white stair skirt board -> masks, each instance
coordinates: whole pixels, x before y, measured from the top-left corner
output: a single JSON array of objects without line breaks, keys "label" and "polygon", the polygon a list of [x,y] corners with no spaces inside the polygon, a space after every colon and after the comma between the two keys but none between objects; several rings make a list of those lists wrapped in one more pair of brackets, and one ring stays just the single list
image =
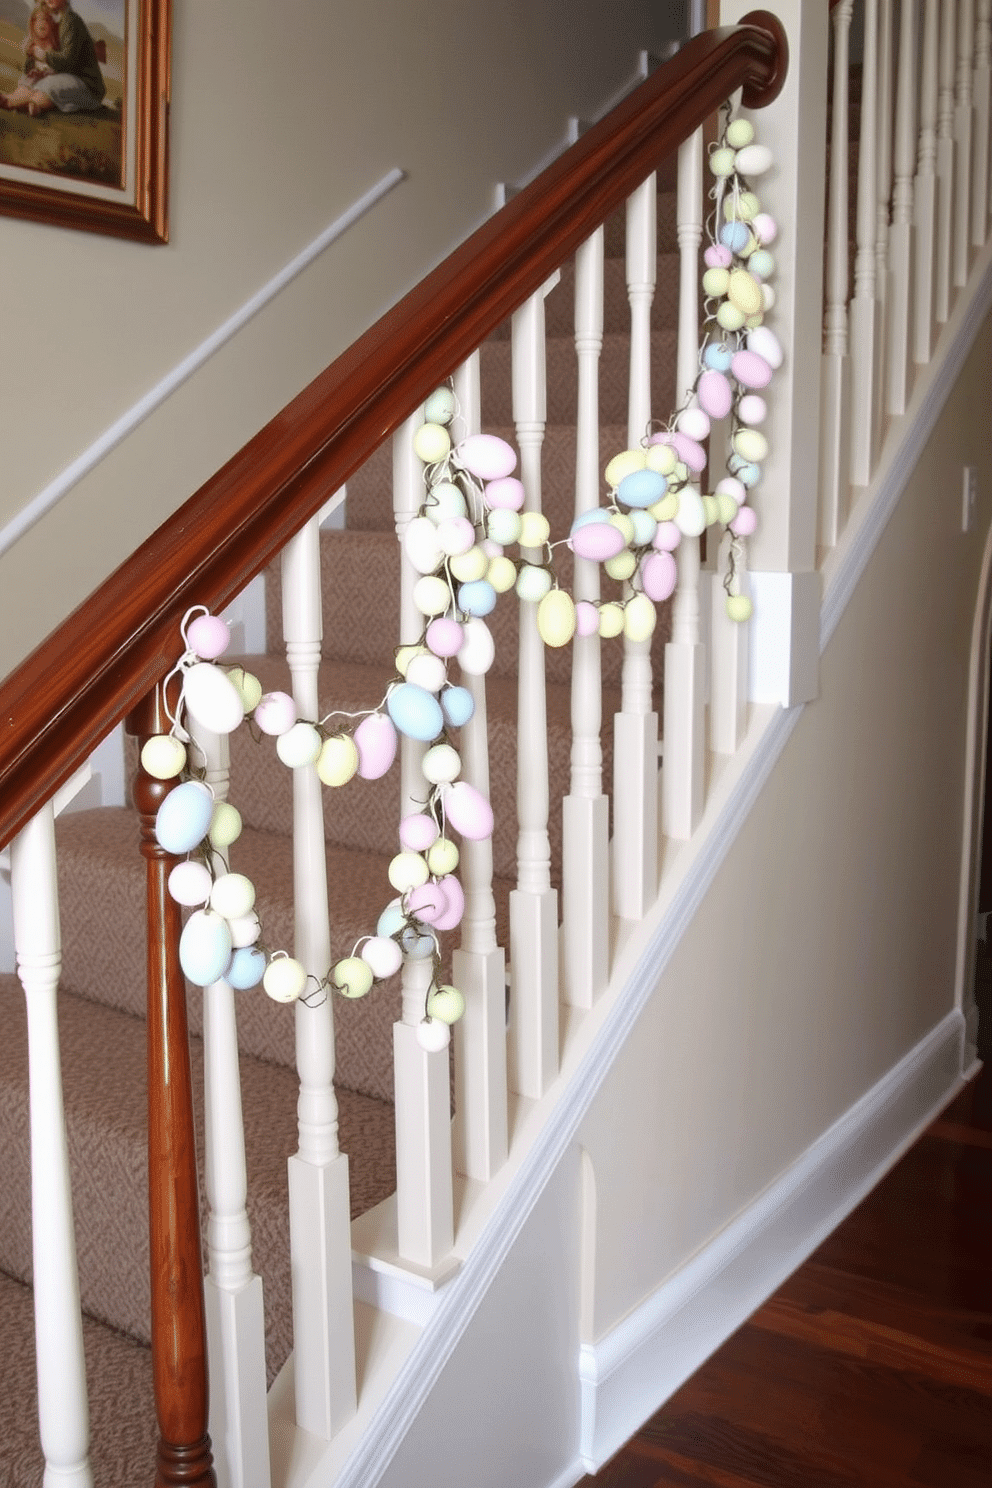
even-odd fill
[{"label": "white stair skirt board", "polygon": [[755,609],[750,622],[749,677],[751,702],[778,704],[788,707],[815,699],[819,689],[820,621],[821,582],[819,573],[759,572],[747,575]]},{"label": "white stair skirt board", "polygon": [[965,1083],[962,1072],[964,1021],[959,1009],[951,1012],[814,1143],[803,1155],[708,1245],[602,1340],[581,1347],[581,1457],[586,1470],[594,1473],[783,1282],[871,1190]]}]

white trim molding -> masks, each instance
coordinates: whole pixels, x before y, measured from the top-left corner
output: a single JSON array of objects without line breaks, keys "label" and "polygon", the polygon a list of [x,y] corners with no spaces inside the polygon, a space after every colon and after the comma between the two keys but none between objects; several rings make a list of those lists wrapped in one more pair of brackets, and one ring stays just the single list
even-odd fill
[{"label": "white trim molding", "polygon": [[951,1011],[725,1229],[605,1337],[580,1349],[581,1457],[586,1470],[594,1473],[789,1276],[873,1188],[962,1087],[965,1026],[960,1010]]}]

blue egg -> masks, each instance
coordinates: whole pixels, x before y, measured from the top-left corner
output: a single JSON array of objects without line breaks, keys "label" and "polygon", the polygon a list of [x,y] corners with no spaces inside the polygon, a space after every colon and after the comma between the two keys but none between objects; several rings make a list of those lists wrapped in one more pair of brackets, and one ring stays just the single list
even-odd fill
[{"label": "blue egg", "polygon": [[733,354],[731,349],[722,343],[711,343],[706,346],[703,355],[704,364],[710,369],[722,372],[730,371]]},{"label": "blue egg", "polygon": [[377,923],[376,932],[377,936],[388,938],[394,937],[406,925],[406,918],[399,901],[395,900],[388,905],[381,914]]},{"label": "blue egg", "polygon": [[631,510],[630,517],[634,530],[632,545],[636,547],[646,546],[651,543],[657,530],[657,521],[649,512],[639,509]]},{"label": "blue egg", "polygon": [[753,487],[760,478],[760,466],[754,462],[750,462],[735,454],[728,460],[728,468],[735,477],[746,487]]},{"label": "blue egg", "polygon": [[747,244],[751,235],[749,227],[744,222],[728,222],[720,229],[720,243],[735,253],[741,253]]},{"label": "blue egg", "polygon": [[424,688],[414,683],[404,682],[393,688],[387,696],[386,705],[390,718],[399,732],[410,738],[423,742],[428,742],[436,738],[442,731],[444,722],[440,706],[436,698]]},{"label": "blue egg", "polygon": [[422,934],[409,925],[398,938],[404,953],[414,959],[425,959],[433,955],[436,949],[436,944],[433,936],[429,934]]},{"label": "blue egg", "polygon": [[495,587],[486,579],[477,579],[460,584],[457,595],[458,608],[465,614],[482,617],[491,613],[495,606],[497,597]]},{"label": "blue egg", "polygon": [[469,690],[462,686],[451,686],[444,689],[440,699],[444,715],[451,727],[461,727],[471,719],[475,710],[474,700]]},{"label": "blue egg", "polygon": [[595,523],[608,522],[611,515],[611,511],[601,508],[594,508],[577,516],[572,523],[571,534],[573,534],[582,527]]},{"label": "blue egg", "polygon": [[256,945],[236,949],[225,977],[230,985],[237,990],[246,990],[255,986],[261,982],[267,964],[265,955]]},{"label": "blue egg", "polygon": [[617,489],[618,500],[628,507],[645,508],[660,500],[667,493],[667,479],[658,472],[645,468],[630,473],[621,480]]},{"label": "blue egg", "polygon": [[213,812],[214,800],[209,788],[197,781],[186,781],[172,790],[162,803],[156,816],[155,831],[156,839],[165,852],[179,857],[197,847],[207,834]]},{"label": "blue egg", "polygon": [[225,975],[232,956],[231,934],[226,920],[214,911],[200,910],[191,915],[184,928],[179,942],[179,957],[182,970],[191,983],[203,987],[210,985]]}]

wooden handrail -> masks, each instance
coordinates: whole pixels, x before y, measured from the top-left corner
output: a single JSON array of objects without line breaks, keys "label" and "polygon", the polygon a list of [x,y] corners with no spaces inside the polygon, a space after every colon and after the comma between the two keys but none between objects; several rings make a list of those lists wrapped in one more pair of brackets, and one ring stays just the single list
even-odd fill
[{"label": "wooden handrail", "polygon": [[526,300],[632,190],[739,86],[749,107],[761,107],[778,95],[787,69],[788,46],[780,21],[769,13],[755,10],[738,26],[697,36],[569,151],[484,225],[320,375],[215,474],[14,671],[0,690],[0,846],[4,845],[90,754],[98,741],[172,669],[180,645],[179,621],[193,603],[220,610],[256,575],[369,455],[510,313]]}]

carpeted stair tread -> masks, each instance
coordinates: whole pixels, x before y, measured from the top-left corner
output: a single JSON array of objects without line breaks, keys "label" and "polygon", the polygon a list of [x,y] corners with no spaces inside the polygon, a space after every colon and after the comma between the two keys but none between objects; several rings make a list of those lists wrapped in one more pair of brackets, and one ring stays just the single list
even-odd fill
[{"label": "carpeted stair tread", "polygon": [[[129,1015],[62,992],[58,1009],[81,1296],[85,1311],[145,1343],[149,1338],[147,1190],[146,1023]],[[241,1077],[254,1268],[264,1279],[269,1374],[272,1378],[292,1347],[286,1159],[296,1150],[297,1077],[292,1069],[279,1068],[242,1054]],[[5,1035],[0,1052],[0,1135],[7,1158],[7,1180],[0,1190],[0,1269],[24,1282],[31,1279],[30,1182],[26,1022],[23,993],[14,977],[0,978]],[[385,1102],[339,1088],[341,1150],[348,1152],[353,1217],[385,1198],[395,1187],[393,1107]],[[198,1152],[203,1153],[203,1044],[190,1038]]]},{"label": "carpeted stair tread", "polygon": [[[128,1488],[154,1480],[157,1431],[154,1408],[151,1353],[146,1346],[90,1318],[83,1317],[83,1339],[86,1359],[90,1429],[90,1459],[94,1481],[101,1488]],[[3,1340],[5,1388],[0,1393],[0,1483],[5,1488],[38,1488],[45,1470],[38,1429],[33,1296],[30,1288],[0,1272],[0,1336]]]},{"label": "carpeted stair tread", "polygon": [[[488,340],[481,349],[482,428],[491,433],[497,425],[509,424],[513,418],[511,387],[511,343],[507,340]],[[557,337],[548,340],[546,346],[547,378],[547,420],[549,424],[575,424],[578,388],[577,359],[571,338]],[[629,341],[626,333],[608,332],[603,335],[602,349],[599,361],[599,404],[601,420],[606,423],[620,423],[626,418],[629,382]],[[675,390],[676,331],[671,327],[651,332],[652,406],[666,417],[671,411]]]}]

